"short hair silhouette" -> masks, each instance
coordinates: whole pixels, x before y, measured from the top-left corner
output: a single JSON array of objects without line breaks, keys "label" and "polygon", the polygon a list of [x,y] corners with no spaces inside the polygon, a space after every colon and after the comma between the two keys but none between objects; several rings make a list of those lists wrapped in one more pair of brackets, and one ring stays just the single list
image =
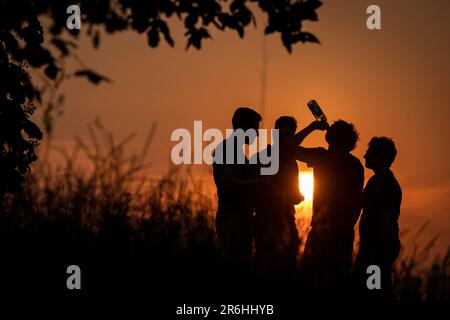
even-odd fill
[{"label": "short hair silhouette", "polygon": [[397,153],[397,150],[395,144],[393,140],[387,137],[381,136],[383,137],[374,137],[370,140],[369,144],[369,148],[378,156],[382,158],[387,164],[390,167],[394,161],[396,157]]},{"label": "short hair silhouette", "polygon": [[233,129],[241,129],[245,130],[249,129],[253,122],[259,122],[263,119],[259,113],[252,109],[247,107],[238,107],[240,108],[236,109],[233,115],[232,120]]},{"label": "short hair silhouette", "polygon": [[275,122],[275,129],[278,129],[282,127],[286,127],[293,131],[295,131],[297,128],[297,122],[295,118],[290,116],[280,116]]},{"label": "short hair silhouette", "polygon": [[342,120],[337,120],[331,125],[327,131],[325,138],[329,145],[342,151],[347,152],[351,152],[356,146],[357,142],[359,139],[359,134],[353,124]]}]

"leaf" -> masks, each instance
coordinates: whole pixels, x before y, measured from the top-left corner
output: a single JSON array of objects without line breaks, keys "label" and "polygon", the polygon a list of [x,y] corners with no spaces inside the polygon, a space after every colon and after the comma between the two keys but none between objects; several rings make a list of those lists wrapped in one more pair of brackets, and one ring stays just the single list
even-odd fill
[{"label": "leaf", "polygon": [[240,22],[242,26],[246,26],[251,23],[252,19],[252,15],[250,11],[247,7],[243,6],[235,15],[236,19]]},{"label": "leaf", "polygon": [[306,32],[305,31],[306,38],[308,42],[312,42],[320,44],[320,42],[318,38],[314,35],[312,33]]},{"label": "leaf", "polygon": [[165,21],[160,20],[158,23],[159,27],[159,29],[163,34],[164,38],[168,44],[172,47],[174,46],[174,42],[170,34],[170,31]]},{"label": "leaf", "polygon": [[240,10],[244,5],[243,4],[244,1],[242,0],[235,0],[231,3],[230,7],[230,11],[233,12]]},{"label": "leaf", "polygon": [[97,29],[92,39],[93,44],[94,48],[98,49],[100,42],[100,34],[98,30]]},{"label": "leaf", "polygon": [[309,42],[317,43],[320,44],[320,42],[318,38],[311,33],[307,32],[302,32],[298,34],[293,36],[294,40],[292,41],[295,42],[300,41],[304,43]]},{"label": "leaf", "polygon": [[0,35],[0,41],[3,41],[7,49],[10,50],[18,48],[18,42],[14,35],[12,33],[6,32],[1,32]]},{"label": "leaf", "polygon": [[64,57],[70,54],[70,52],[69,47],[74,48],[78,47],[77,46],[74,42],[65,40],[56,37],[52,39],[51,42],[60,52],[61,50],[61,55]]},{"label": "leaf", "polygon": [[309,5],[309,9],[311,10],[315,10],[319,8],[322,4],[322,1],[318,0],[309,0],[311,1],[307,2]]},{"label": "leaf", "polygon": [[240,38],[243,38],[244,37],[244,33],[245,33],[244,27],[240,26],[237,27],[237,31],[238,33]]},{"label": "leaf", "polygon": [[282,40],[283,44],[290,54],[292,51],[292,42],[291,37],[287,34],[282,34]]},{"label": "leaf", "polygon": [[24,56],[28,61],[30,65],[37,68],[42,66],[46,64],[53,63],[54,59],[49,50],[45,49],[41,46],[37,47],[32,47],[26,46],[24,52],[25,56]]},{"label": "leaf", "polygon": [[201,38],[211,38],[210,34],[208,33],[207,29],[203,28],[199,28],[201,29],[198,29],[199,34]]},{"label": "leaf", "polygon": [[55,47],[61,51],[61,55],[63,56],[67,56],[69,54],[69,50],[65,42],[65,41],[62,40],[57,38],[53,38],[51,42]]},{"label": "leaf", "polygon": [[171,37],[169,32],[165,33],[163,33],[165,39],[168,44],[172,47],[174,46],[174,42],[172,38]]},{"label": "leaf", "polygon": [[27,134],[30,138],[41,140],[43,136],[43,134],[42,132],[36,124],[31,121],[27,119],[26,119],[23,124],[23,129]]},{"label": "leaf", "polygon": [[318,17],[316,12],[314,11],[322,5],[321,1],[317,0],[311,0],[307,2],[299,2],[293,5],[293,11],[297,12],[299,19],[303,20],[318,21]]},{"label": "leaf", "polygon": [[192,29],[187,32],[186,35],[188,35],[188,43],[186,49],[188,49],[191,45],[195,47],[197,49],[201,49],[201,42],[203,38],[211,38],[206,28],[201,28],[199,29]]},{"label": "leaf", "polygon": [[160,41],[160,37],[158,29],[155,27],[151,27],[147,34],[148,38],[148,44],[153,48],[157,47]]},{"label": "leaf", "polygon": [[28,26],[19,31],[19,35],[28,45],[37,46],[43,43],[44,39],[42,33],[41,34],[39,29]]},{"label": "leaf", "polygon": [[50,79],[55,80],[59,71],[59,70],[54,63],[50,63],[45,69],[44,71],[45,73]]},{"label": "leaf", "polygon": [[185,27],[189,29],[190,28],[194,28],[196,23],[197,23],[198,19],[198,15],[193,13],[192,13],[188,15],[185,20]]},{"label": "leaf", "polygon": [[133,17],[132,24],[132,28],[138,32],[138,33],[142,33],[147,30],[149,26],[149,22],[147,17],[138,14],[134,14]]},{"label": "leaf", "polygon": [[224,13],[220,13],[218,16],[218,21],[219,21],[221,25],[220,24],[220,29],[223,30],[228,26],[229,22],[229,21],[231,18],[228,14]]},{"label": "leaf", "polygon": [[96,85],[100,83],[102,81],[110,83],[112,83],[112,81],[108,78],[104,76],[92,71],[93,70],[83,69],[85,70],[80,70],[75,72],[74,75],[80,77],[85,77],[91,82]]}]

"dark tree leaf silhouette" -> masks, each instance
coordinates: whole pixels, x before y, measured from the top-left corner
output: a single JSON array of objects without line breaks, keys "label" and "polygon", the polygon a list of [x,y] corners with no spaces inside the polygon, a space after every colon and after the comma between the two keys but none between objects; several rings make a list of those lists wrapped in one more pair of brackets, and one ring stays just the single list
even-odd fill
[{"label": "dark tree leaf silhouette", "polygon": [[85,77],[91,82],[94,84],[98,84],[102,81],[107,82],[111,82],[111,80],[106,77],[95,72],[91,70],[79,70],[74,73],[75,76],[84,77]]},{"label": "dark tree leaf silhouette", "polygon": [[54,37],[51,42],[61,53],[62,57],[68,56],[70,52],[70,48],[71,48],[75,49],[77,46],[74,42],[63,40],[57,37]]},{"label": "dark tree leaf silhouette", "polygon": [[[36,107],[41,103],[42,88],[31,81],[29,66],[41,74],[50,90],[54,90],[68,76],[84,77],[92,83],[111,82],[108,78],[83,65],[75,52],[78,38],[81,32],[86,33],[90,38],[95,49],[100,46],[101,35],[103,30],[111,34],[126,30],[147,34],[148,45],[153,48],[159,46],[162,41],[171,46],[175,45],[168,23],[169,19],[176,19],[182,22],[185,28],[186,48],[193,47],[200,50],[204,40],[210,39],[212,30],[233,30],[242,38],[245,34],[245,29],[256,22],[252,10],[248,6],[252,3],[258,5],[265,19],[265,33],[279,33],[284,46],[291,52],[294,44],[298,42],[319,42],[317,38],[302,28],[302,22],[306,20],[314,21],[318,20],[316,11],[322,2],[317,0],[149,0],[21,0],[17,1],[0,0],[0,172],[0,194],[18,187],[30,165],[36,159],[35,148],[43,137],[29,119]],[[74,4],[80,6],[82,13],[82,31],[66,29],[67,7]],[[81,64],[81,69],[74,73],[66,72],[64,60],[72,57]],[[45,18],[46,28],[42,27]]]}]

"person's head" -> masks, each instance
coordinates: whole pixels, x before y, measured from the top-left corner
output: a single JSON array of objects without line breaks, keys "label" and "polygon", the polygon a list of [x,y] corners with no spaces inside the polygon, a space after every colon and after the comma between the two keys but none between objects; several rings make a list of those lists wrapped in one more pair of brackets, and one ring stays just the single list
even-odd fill
[{"label": "person's head", "polygon": [[325,137],[330,149],[331,149],[347,153],[351,152],[356,146],[357,142],[359,138],[359,134],[355,128],[353,124],[346,122],[342,120],[338,120],[333,123],[328,129]]},{"label": "person's head", "polygon": [[397,152],[395,145],[392,139],[385,137],[373,137],[369,143],[368,148],[364,156],[365,162],[365,166],[370,169],[377,170],[386,170],[391,166],[395,159]]},{"label": "person's head", "polygon": [[[256,130],[256,134],[258,134],[259,124],[261,122],[262,118],[260,114],[252,109],[247,107],[240,107],[235,110],[232,119],[232,124],[234,130],[242,129],[244,132],[250,129]],[[246,141],[246,143],[252,143],[252,141]]]},{"label": "person's head", "polygon": [[294,135],[297,128],[297,124],[296,119],[290,116],[281,116],[276,120],[275,125],[275,129],[279,129],[279,139],[282,141],[291,136]]}]

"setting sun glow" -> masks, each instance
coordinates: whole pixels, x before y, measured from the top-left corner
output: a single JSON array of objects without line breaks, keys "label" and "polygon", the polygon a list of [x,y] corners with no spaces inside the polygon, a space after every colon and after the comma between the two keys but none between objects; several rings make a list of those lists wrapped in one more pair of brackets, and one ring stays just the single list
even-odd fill
[{"label": "setting sun glow", "polygon": [[300,191],[304,197],[306,202],[307,201],[311,201],[313,199],[314,181],[313,173],[311,172],[300,172],[299,177],[299,185]]}]

